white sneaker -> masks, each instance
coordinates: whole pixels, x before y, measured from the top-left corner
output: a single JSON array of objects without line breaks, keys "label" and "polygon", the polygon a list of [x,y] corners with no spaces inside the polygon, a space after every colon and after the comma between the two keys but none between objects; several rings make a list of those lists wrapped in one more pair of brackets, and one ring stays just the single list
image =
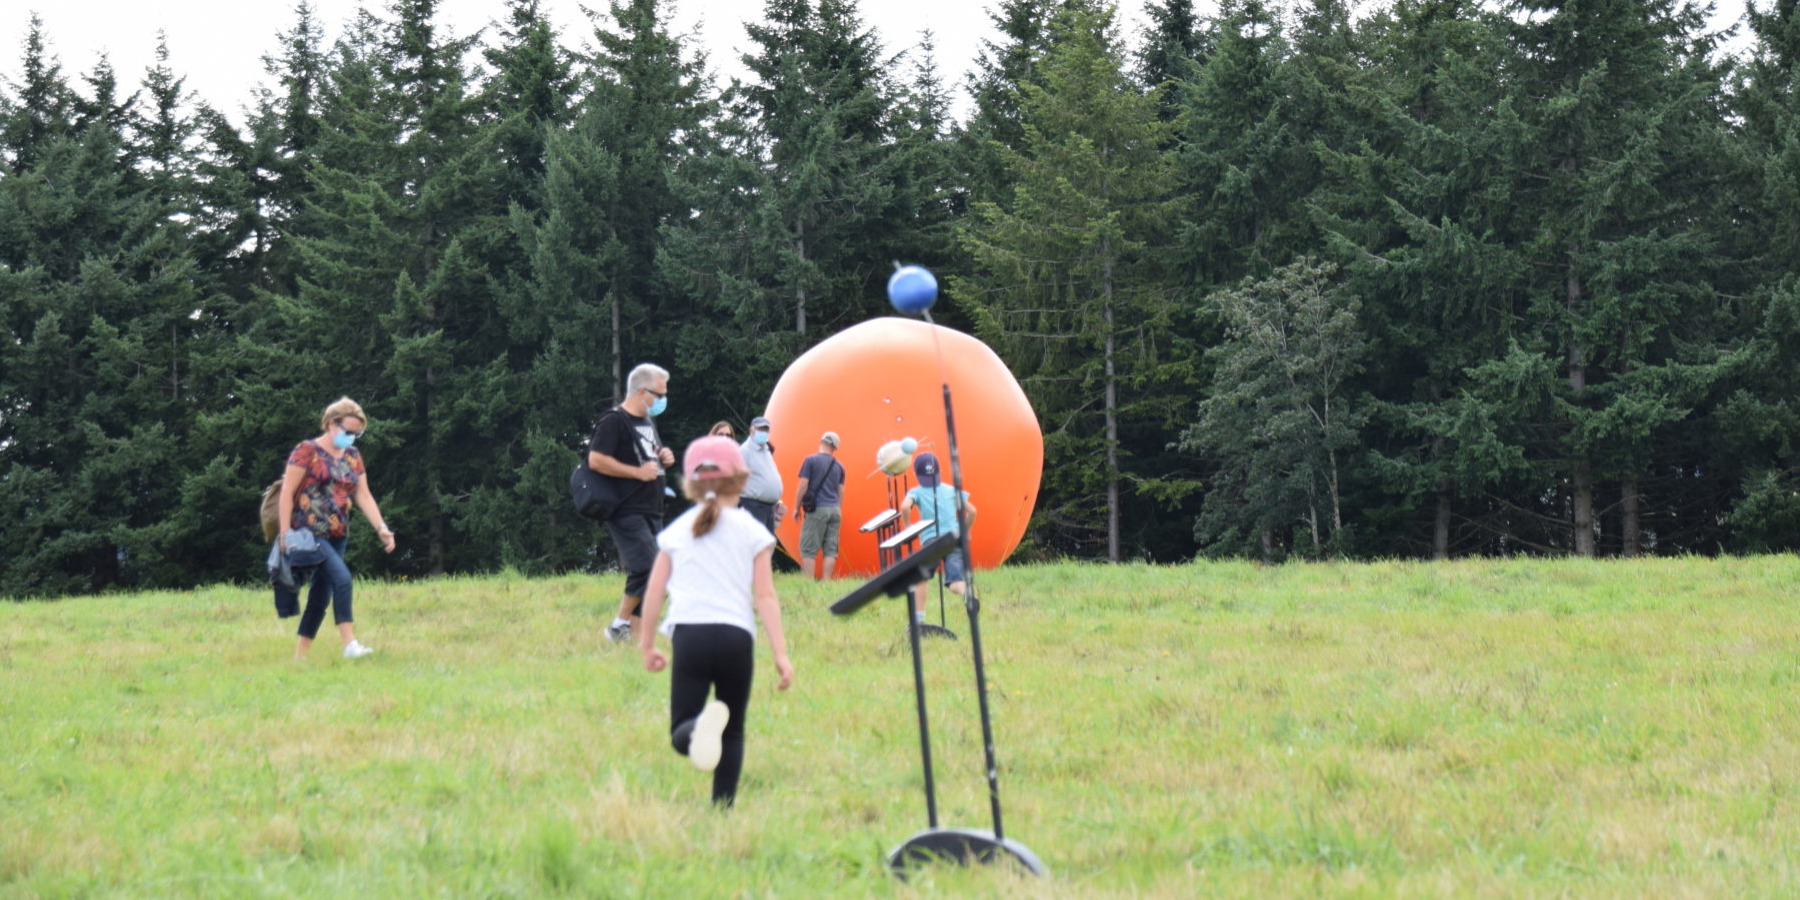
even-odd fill
[{"label": "white sneaker", "polygon": [[373,649],[362,644],[358,641],[353,640],[343,648],[343,657],[347,659],[357,659],[365,657],[373,653]]},{"label": "white sneaker", "polygon": [[607,637],[615,644],[629,642],[631,638],[631,625],[627,622],[614,625],[609,625],[605,630]]},{"label": "white sneaker", "polygon": [[690,737],[689,758],[696,767],[703,771],[711,771],[717,768],[722,752],[722,733],[730,719],[729,707],[719,701],[711,699],[697,719]]}]

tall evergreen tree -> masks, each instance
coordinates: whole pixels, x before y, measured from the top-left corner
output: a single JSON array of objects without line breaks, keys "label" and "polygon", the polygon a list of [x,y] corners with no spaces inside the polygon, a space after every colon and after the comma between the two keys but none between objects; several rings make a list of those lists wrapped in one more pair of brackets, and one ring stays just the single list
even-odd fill
[{"label": "tall evergreen tree", "polygon": [[1717,301],[1708,274],[1724,262],[1705,228],[1710,186],[1722,180],[1714,162],[1722,157],[1719,70],[1707,59],[1712,46],[1699,9],[1667,3],[1621,2],[1574,5],[1521,4],[1518,38],[1524,57],[1513,87],[1520,128],[1516,147],[1522,175],[1512,194],[1531,274],[1528,312],[1542,327],[1527,346],[1560,360],[1564,375],[1551,447],[1538,448],[1548,473],[1566,486],[1570,550],[1579,555],[1594,556],[1601,528],[1599,492],[1603,479],[1617,481],[1619,518],[1614,530],[1621,554],[1636,555],[1646,534],[1640,509],[1657,448],[1669,446],[1670,427],[1688,418],[1703,393],[1717,352],[1707,309]]},{"label": "tall evergreen tree", "polygon": [[1731,219],[1743,224],[1733,242],[1745,264],[1735,270],[1751,274],[1741,288],[1747,301],[1738,329],[1744,336],[1731,376],[1722,385],[1723,402],[1717,419],[1726,449],[1739,469],[1739,492],[1730,512],[1734,548],[1764,550],[1800,548],[1800,401],[1800,290],[1800,191],[1800,2],[1778,0],[1764,7],[1750,6],[1745,17],[1756,42],[1733,98],[1741,117],[1736,144],[1742,148],[1745,172],[1736,194],[1742,198]]},{"label": "tall evergreen tree", "polygon": [[0,558],[0,594],[22,595],[192,582],[204,570],[185,564],[207,535],[198,533],[182,487],[194,464],[186,441],[202,398],[196,396],[187,361],[206,330],[198,316],[206,279],[192,256],[178,198],[191,196],[180,167],[149,162],[149,177],[134,165],[155,142],[135,146],[129,123],[137,108],[116,101],[116,79],[104,61],[86,79],[95,92],[84,99],[72,95],[36,27],[27,41],[26,81],[6,127],[12,169],[0,179],[0,306],[6,318],[0,356]]},{"label": "tall evergreen tree", "polygon": [[1493,72],[1512,70],[1504,20],[1463,0],[1404,0],[1366,25],[1371,67],[1354,83],[1366,127],[1365,138],[1320,149],[1332,185],[1316,199],[1336,255],[1343,260],[1346,289],[1361,297],[1370,350],[1365,385],[1380,401],[1367,434],[1377,482],[1368,487],[1388,518],[1364,534],[1363,552],[1409,554],[1428,546],[1434,559],[1490,547],[1505,535],[1513,513],[1488,498],[1536,488],[1509,456],[1491,454],[1487,430],[1495,423],[1463,403],[1470,369],[1505,355],[1521,312],[1525,263],[1512,244],[1509,192],[1513,158],[1491,122],[1512,113]]},{"label": "tall evergreen tree", "polygon": [[[1192,80],[1208,54],[1211,42],[1204,23],[1192,0],[1161,0],[1144,5],[1148,22],[1138,55],[1138,77],[1146,89],[1168,84],[1179,86]],[[1163,111],[1165,118],[1172,118],[1181,108],[1179,90],[1165,93]]]},{"label": "tall evergreen tree", "polygon": [[960,303],[968,305],[980,333],[1019,374],[1046,430],[1046,484],[1040,497],[1038,534],[1059,549],[1081,549],[1099,535],[1107,559],[1121,560],[1124,494],[1136,479],[1121,451],[1121,430],[1140,420],[1162,421],[1176,412],[1165,385],[1182,373],[1183,358],[1165,343],[1172,305],[1151,247],[1168,228],[1170,163],[1163,151],[1167,127],[1157,115],[1158,92],[1140,93],[1127,75],[1110,14],[1081,11],[1060,22],[1052,49],[1023,93],[1024,135],[1022,150],[1004,152],[1014,189],[1007,203],[977,203],[964,240],[976,266],[970,278],[952,280]]}]

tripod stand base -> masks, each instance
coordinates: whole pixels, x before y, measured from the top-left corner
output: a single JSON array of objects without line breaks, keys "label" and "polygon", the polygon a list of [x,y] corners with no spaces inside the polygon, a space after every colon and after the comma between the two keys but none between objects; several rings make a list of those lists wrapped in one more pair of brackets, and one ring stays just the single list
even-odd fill
[{"label": "tripod stand base", "polygon": [[886,862],[895,876],[904,881],[913,869],[932,862],[951,862],[961,865],[1012,862],[1031,875],[1042,877],[1048,875],[1045,867],[1033,851],[1011,838],[996,839],[990,831],[960,828],[929,828],[914,835],[890,852]]}]

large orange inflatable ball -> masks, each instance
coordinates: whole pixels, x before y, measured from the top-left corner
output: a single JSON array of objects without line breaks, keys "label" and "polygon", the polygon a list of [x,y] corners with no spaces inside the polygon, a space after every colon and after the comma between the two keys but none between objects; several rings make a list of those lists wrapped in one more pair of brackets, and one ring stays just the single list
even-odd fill
[{"label": "large orange inflatable ball", "polygon": [[[810,349],[786,369],[766,406],[787,502],[792,507],[799,468],[827,430],[838,433],[841,443],[836,456],[845,471],[838,572],[872,576],[879,568],[876,536],[856,529],[888,507],[887,477],[878,466],[877,454],[889,443],[914,438],[919,452],[934,451],[942,462],[944,483],[952,482],[943,400],[943,383],[951,386],[965,490],[979,511],[970,535],[974,565],[989,568],[999,565],[1020,543],[1033,512],[1043,467],[1043,440],[1038,421],[1018,381],[987,345],[964,333],[916,320],[889,317],[869,321],[842,331]],[[797,554],[801,529],[790,511],[776,531],[785,549]],[[908,486],[917,486],[909,467],[904,469]],[[885,459],[892,460],[895,449],[889,446]]]}]

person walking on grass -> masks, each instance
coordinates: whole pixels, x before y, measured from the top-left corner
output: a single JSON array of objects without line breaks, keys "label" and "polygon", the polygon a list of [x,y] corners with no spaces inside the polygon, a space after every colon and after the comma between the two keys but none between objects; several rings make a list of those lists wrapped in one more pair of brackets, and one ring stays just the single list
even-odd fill
[{"label": "person walking on grass", "polygon": [[772,422],[765,417],[757,416],[750,422],[750,435],[740,446],[740,452],[748,472],[748,480],[739,504],[771,533],[785,515],[785,506],[782,502],[782,480],[773,457],[774,448],[771,442]]},{"label": "person walking on grass", "polygon": [[622,499],[606,522],[626,578],[619,606],[605,634],[615,643],[627,642],[638,625],[644,592],[655,557],[655,535],[662,527],[664,497],[661,484],[665,468],[674,464],[673,452],[663,445],[653,420],[667,408],[668,371],[646,362],[635,367],[628,377],[626,398],[600,416],[589,442],[588,465],[594,472],[613,481],[615,494]]},{"label": "person walking on grass", "polygon": [[[920,521],[933,521],[919,535],[921,547],[942,534],[961,534],[972,525],[977,511],[967,491],[961,492],[962,522],[958,522],[957,492],[952,485],[943,484],[938,460],[932,452],[918,454],[914,461],[914,471],[918,485],[908,491],[901,505],[900,514],[907,516],[916,509]],[[966,590],[963,555],[959,547],[941,562],[942,578],[950,590],[958,596],[965,596]],[[914,617],[924,635],[955,637],[947,628],[925,624],[928,580],[914,586]]]},{"label": "person walking on grass", "polygon": [[727,808],[734,803],[743,761],[745,720],[753,676],[756,621],[760,617],[773,650],[779,690],[788,690],[795,676],[783,633],[780,607],[772,579],[773,534],[738,505],[748,474],[737,445],[728,438],[709,436],[694,441],[683,456],[684,492],[696,503],[657,536],[658,551],[644,598],[643,619],[657,622],[666,596],[671,600],[662,628],[670,636],[674,664],[657,648],[655,630],[644,628],[637,639],[647,671],[671,670],[671,742],[676,752],[687,756],[698,769],[713,772],[712,802]]},{"label": "person walking on grass", "polygon": [[834,456],[841,442],[835,432],[827,431],[820,438],[819,451],[804,460],[798,475],[796,491],[797,500],[793,513],[794,519],[802,523],[800,543],[800,561],[803,569],[813,569],[815,557],[822,554],[822,570],[815,570],[815,580],[833,578],[838,553],[844,469]]},{"label": "person walking on grass", "polygon": [[[326,407],[321,420],[322,434],[295,446],[288,458],[278,504],[278,520],[292,529],[309,529],[317,538],[324,560],[314,578],[299,625],[295,658],[305,659],[329,605],[344,644],[343,657],[353,660],[374,652],[354,638],[351,573],[344,561],[352,501],[376,530],[387,554],[396,550],[396,534],[386,525],[373,495],[364,460],[354,444],[364,433],[368,423],[360,405],[346,396]],[[285,551],[287,536],[285,528],[278,538]]]}]

